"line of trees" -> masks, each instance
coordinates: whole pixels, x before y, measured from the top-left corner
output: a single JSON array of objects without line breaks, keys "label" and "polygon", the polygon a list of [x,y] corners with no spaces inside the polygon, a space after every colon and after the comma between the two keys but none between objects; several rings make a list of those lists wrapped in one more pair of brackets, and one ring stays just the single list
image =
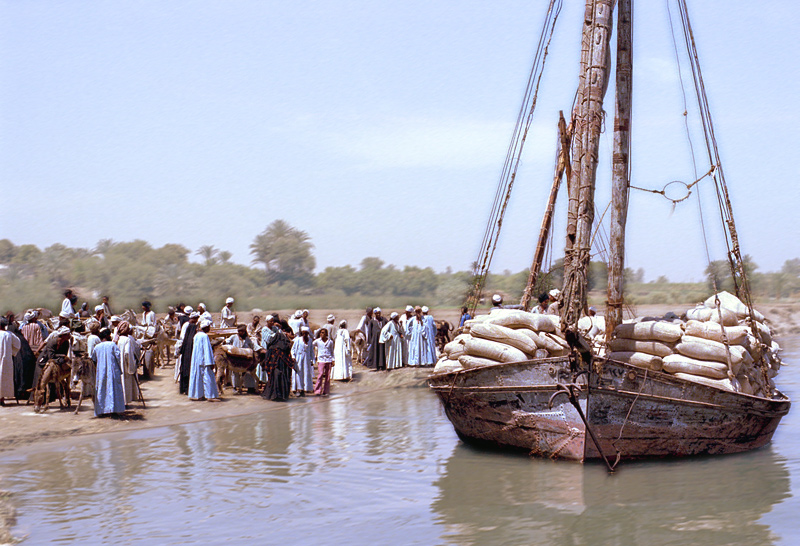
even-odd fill
[{"label": "line of trees", "polygon": [[[225,296],[234,295],[239,309],[264,308],[274,309],[302,307],[352,308],[375,303],[395,307],[418,303],[439,306],[456,306],[461,304],[470,282],[470,272],[449,270],[439,273],[428,267],[388,265],[379,257],[365,257],[358,266],[327,267],[315,274],[316,263],[309,234],[277,219],[254,239],[250,246],[252,266],[230,263],[231,253],[207,244],[193,252],[181,244],[168,244],[156,249],[145,241],[116,242],[109,239],[100,240],[93,249],[73,248],[57,243],[43,249],[31,244],[16,245],[7,239],[0,240],[0,311],[30,307],[58,307],[64,287],[74,287],[82,298],[94,303],[103,295],[108,294],[117,306],[137,308],[143,298],[149,299],[162,309],[168,304],[205,302],[213,309],[222,306]],[[688,303],[702,299],[710,293],[713,281],[722,289],[731,289],[732,281],[727,262],[714,262],[707,268],[708,283],[672,284],[664,276],[652,283],[643,283],[644,270],[626,270],[630,298],[635,303]],[[779,299],[800,297],[800,259],[787,260],[780,272],[760,273],[748,256],[746,265],[756,296]],[[486,293],[500,292],[510,301],[519,298],[527,280],[527,271],[505,272],[488,276]],[[607,267],[602,262],[591,262],[588,280],[590,290],[595,290],[594,303],[601,303],[607,280]],[[562,285],[563,263],[558,260],[547,273],[541,276],[538,292]],[[199,263],[188,260],[193,255],[200,257]]]}]

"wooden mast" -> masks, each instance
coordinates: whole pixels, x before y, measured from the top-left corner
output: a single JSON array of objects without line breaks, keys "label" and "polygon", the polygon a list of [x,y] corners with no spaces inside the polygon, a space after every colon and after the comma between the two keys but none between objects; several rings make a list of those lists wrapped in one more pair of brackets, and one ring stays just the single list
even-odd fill
[{"label": "wooden mast", "polygon": [[558,157],[556,170],[546,210],[544,215],[536,248],[527,283],[521,301],[521,307],[528,312],[533,296],[533,291],[544,259],[544,255],[551,228],[555,204],[561,181],[566,170],[568,179],[571,175],[569,154],[571,135],[567,127],[562,111],[559,111],[558,134]]},{"label": "wooden mast", "polygon": [[594,215],[594,193],[600,134],[603,122],[603,99],[608,83],[610,56],[609,46],[615,0],[588,0],[583,32],[583,43],[588,42],[589,48],[585,68],[582,55],[581,65],[584,70],[579,96],[580,108],[579,126],[581,143],[580,158],[580,169],[577,188],[570,188],[570,208],[572,208],[572,192],[577,189],[577,204],[574,243],[570,248],[570,232],[565,253],[564,290],[561,313],[562,326],[573,331],[587,306],[587,275],[591,254],[591,234]]},{"label": "wooden mast", "polygon": [[623,299],[625,252],[625,236],[629,191],[629,160],[632,81],[632,11],[631,0],[619,0],[618,13],[615,102],[614,141],[612,173],[612,204],[610,220],[610,237],[607,306],[605,318],[606,326],[606,339],[610,340],[614,329],[623,321]]}]

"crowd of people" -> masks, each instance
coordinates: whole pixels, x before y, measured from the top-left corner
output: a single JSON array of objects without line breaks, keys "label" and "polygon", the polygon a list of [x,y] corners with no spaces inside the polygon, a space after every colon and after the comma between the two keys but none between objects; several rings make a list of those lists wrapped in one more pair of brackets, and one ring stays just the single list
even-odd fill
[{"label": "crowd of people", "polygon": [[88,357],[96,364],[93,395],[96,415],[120,414],[136,399],[142,397],[138,376],[149,342],[162,335],[168,339],[175,357],[174,377],[179,392],[193,400],[219,401],[219,395],[214,339],[222,338],[223,346],[251,355],[256,364],[252,373],[230,375],[221,379],[235,388],[257,393],[270,400],[283,401],[292,396],[329,395],[332,381],[352,380],[354,359],[373,371],[394,370],[402,367],[433,366],[437,361],[436,324],[427,307],[406,307],[403,313],[391,312],[387,318],[379,307],[367,308],[354,331],[350,331],[346,320],[337,321],[332,313],[321,326],[311,325],[308,310],[299,310],[287,318],[271,313],[262,318],[256,314],[248,324],[238,323],[233,298],[228,298],[220,311],[217,325],[203,302],[194,307],[182,304],[169,308],[166,317],[158,321],[150,301],[142,301],[140,314],[113,314],[108,295],[90,311],[86,303],[76,310],[77,296],[67,289],[59,314],[51,322],[37,310],[28,310],[19,322],[11,311],[0,319],[0,406],[8,399],[29,400],[45,363],[57,358]]}]

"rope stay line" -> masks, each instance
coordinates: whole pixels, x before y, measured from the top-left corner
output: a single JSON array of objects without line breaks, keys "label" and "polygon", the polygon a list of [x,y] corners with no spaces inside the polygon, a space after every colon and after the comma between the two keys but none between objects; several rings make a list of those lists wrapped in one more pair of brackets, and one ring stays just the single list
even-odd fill
[{"label": "rope stay line", "polygon": [[496,249],[505,213],[521,159],[522,152],[532,120],[537,101],[539,88],[550,43],[553,36],[556,22],[562,7],[563,0],[550,0],[538,42],[534,59],[515,126],[500,175],[489,218],[483,237],[477,261],[473,264],[472,281],[467,297],[467,306],[473,314],[479,302],[488,275],[491,262]]}]

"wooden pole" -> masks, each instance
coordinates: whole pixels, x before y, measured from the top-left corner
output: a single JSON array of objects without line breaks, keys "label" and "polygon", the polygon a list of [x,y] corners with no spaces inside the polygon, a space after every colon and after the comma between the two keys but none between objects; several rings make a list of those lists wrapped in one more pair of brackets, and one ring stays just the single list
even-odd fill
[{"label": "wooden pole", "polygon": [[528,281],[521,300],[521,307],[528,312],[533,295],[533,290],[542,266],[545,251],[551,228],[555,204],[561,181],[566,170],[569,176],[570,167],[569,153],[571,136],[568,132],[567,126],[562,111],[560,111],[558,126],[559,132],[558,159],[554,178],[545,213],[543,217],[541,228],[530,271]]},{"label": "wooden pole", "polygon": [[631,0],[619,0],[618,13],[616,79],[613,164],[612,168],[612,204],[610,220],[610,253],[606,317],[606,339],[610,340],[614,330],[623,320],[625,246],[625,235],[630,181],[629,164],[632,79],[632,11]]},{"label": "wooden pole", "polygon": [[591,240],[594,215],[594,195],[599,142],[603,121],[603,99],[608,85],[610,56],[609,46],[615,0],[587,0],[587,19],[584,24],[584,41],[588,33],[590,47],[583,85],[582,95],[579,99],[582,103],[581,109],[582,118],[579,123],[583,130],[579,180],[575,240],[574,245],[564,254],[569,254],[569,259],[565,256],[565,268],[564,291],[561,312],[562,323],[566,329],[575,330],[579,319],[586,310],[587,292],[587,275],[591,254]]}]

